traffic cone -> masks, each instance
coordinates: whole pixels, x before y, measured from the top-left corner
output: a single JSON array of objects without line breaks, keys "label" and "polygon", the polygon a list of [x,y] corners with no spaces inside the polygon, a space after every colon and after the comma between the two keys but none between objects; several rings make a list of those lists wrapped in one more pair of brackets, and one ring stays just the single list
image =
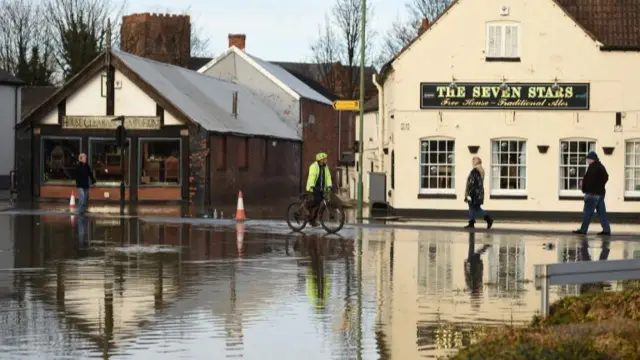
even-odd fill
[{"label": "traffic cone", "polygon": [[236,214],[235,219],[237,221],[242,221],[246,220],[246,216],[244,207],[242,191],[239,191],[238,197]]},{"label": "traffic cone", "polygon": [[75,190],[72,190],[70,198],[69,207],[72,210],[76,208],[75,197]]},{"label": "traffic cone", "polygon": [[237,250],[238,256],[242,256],[243,254],[243,246],[244,238],[245,224],[243,223],[237,223],[236,225],[237,237],[236,235],[237,243]]}]

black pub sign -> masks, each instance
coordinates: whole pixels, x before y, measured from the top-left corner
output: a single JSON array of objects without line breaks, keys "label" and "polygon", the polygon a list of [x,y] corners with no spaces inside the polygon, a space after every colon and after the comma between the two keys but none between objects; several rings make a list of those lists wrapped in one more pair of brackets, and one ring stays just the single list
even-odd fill
[{"label": "black pub sign", "polygon": [[521,110],[589,110],[589,93],[590,87],[589,83],[461,83],[421,83],[421,109],[489,109],[502,110],[506,109]]}]

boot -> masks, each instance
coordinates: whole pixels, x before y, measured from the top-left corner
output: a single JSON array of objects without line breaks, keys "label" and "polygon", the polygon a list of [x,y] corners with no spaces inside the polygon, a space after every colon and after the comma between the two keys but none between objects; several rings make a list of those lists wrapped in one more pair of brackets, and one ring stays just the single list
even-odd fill
[{"label": "boot", "polygon": [[469,229],[470,228],[474,228],[475,221],[471,220],[467,223],[469,224],[464,227],[465,228]]},{"label": "boot", "polygon": [[486,215],[485,214],[484,219],[487,223],[487,229],[491,229],[494,220],[488,215]]}]

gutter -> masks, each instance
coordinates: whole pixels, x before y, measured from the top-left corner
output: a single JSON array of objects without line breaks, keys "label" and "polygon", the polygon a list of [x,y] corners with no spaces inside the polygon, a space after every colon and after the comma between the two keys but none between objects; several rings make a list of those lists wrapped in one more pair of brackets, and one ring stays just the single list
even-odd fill
[{"label": "gutter", "polygon": [[378,115],[379,119],[378,134],[378,159],[380,166],[380,172],[384,172],[384,161],[383,140],[385,129],[384,93],[383,87],[378,83],[377,79],[377,75],[374,73],[372,76],[372,80],[378,91]]},{"label": "gutter", "polygon": [[605,45],[600,47],[601,52],[602,51],[609,52],[618,52],[616,51],[625,52],[640,52],[640,46],[613,46]]}]

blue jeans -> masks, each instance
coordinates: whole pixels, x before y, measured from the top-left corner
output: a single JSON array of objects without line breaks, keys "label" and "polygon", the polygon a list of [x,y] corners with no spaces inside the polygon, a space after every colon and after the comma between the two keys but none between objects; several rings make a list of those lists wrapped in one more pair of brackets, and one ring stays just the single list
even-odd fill
[{"label": "blue jeans", "polygon": [[479,216],[483,217],[487,214],[486,213],[482,208],[480,204],[474,204],[468,203],[469,210],[468,213],[468,220],[471,221],[475,221],[476,217]]},{"label": "blue jeans", "polygon": [[78,205],[77,210],[79,212],[85,212],[88,206],[88,201],[89,189],[77,188]]},{"label": "blue jeans", "polygon": [[604,196],[591,194],[586,194],[584,198],[583,221],[580,230],[585,233],[587,232],[590,223],[593,216],[594,211],[597,211],[603,231],[606,232],[610,232],[610,225],[607,218],[606,213],[606,209],[605,205]]}]

